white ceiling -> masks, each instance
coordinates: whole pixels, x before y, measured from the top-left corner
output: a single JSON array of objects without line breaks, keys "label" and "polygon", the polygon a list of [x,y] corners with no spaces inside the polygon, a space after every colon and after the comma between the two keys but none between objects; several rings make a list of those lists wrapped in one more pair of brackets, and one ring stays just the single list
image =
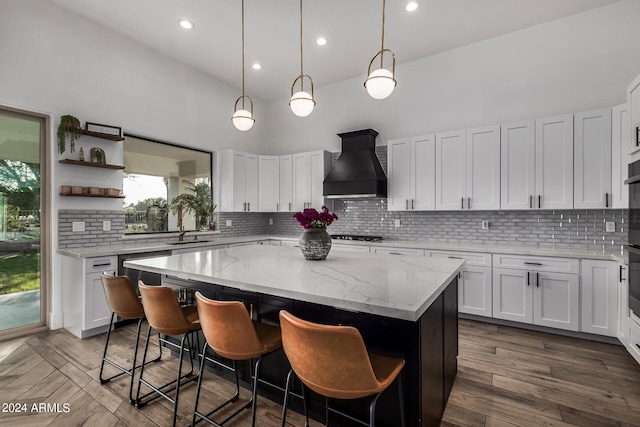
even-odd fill
[{"label": "white ceiling", "polygon": [[[153,48],[183,63],[209,74],[230,85],[241,88],[241,0],[51,0],[58,4]],[[388,0],[386,7],[385,46],[393,51],[399,64],[609,4],[620,0],[419,0],[419,9],[411,14],[403,9],[408,0]],[[381,28],[382,0],[307,0],[303,3],[304,49],[304,71],[313,78],[316,88],[339,81],[360,76],[364,82],[369,61],[381,47]],[[245,0],[245,26],[246,94],[266,101],[289,96],[292,82],[299,74],[299,0]],[[195,22],[196,28],[188,32],[178,25],[180,20],[185,18]],[[318,36],[327,37],[328,45],[320,47],[314,42]],[[258,71],[251,69],[252,62],[260,62],[264,68]]]}]

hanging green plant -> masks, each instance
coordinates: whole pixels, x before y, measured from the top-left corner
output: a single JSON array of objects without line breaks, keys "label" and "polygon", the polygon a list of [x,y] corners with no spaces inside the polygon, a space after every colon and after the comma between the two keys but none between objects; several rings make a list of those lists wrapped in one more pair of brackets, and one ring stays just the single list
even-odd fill
[{"label": "hanging green plant", "polygon": [[82,134],[81,125],[79,119],[72,115],[62,115],[60,121],[57,131],[57,136],[58,150],[61,155],[66,151],[66,142],[67,136],[69,137],[70,147],[70,152],[75,152],[75,142]]}]

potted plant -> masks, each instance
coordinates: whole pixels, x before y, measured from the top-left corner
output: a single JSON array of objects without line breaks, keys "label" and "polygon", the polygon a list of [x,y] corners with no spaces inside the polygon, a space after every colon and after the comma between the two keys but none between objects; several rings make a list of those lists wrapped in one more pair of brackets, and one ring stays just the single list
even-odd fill
[{"label": "potted plant", "polygon": [[181,212],[193,213],[196,218],[198,227],[202,230],[209,230],[209,220],[217,206],[212,202],[211,187],[207,182],[202,182],[195,184],[187,180],[183,180],[187,185],[186,189],[192,193],[182,193],[172,199],[169,205],[171,212],[181,217]]},{"label": "potted plant", "polygon": [[294,214],[293,216],[304,230],[299,240],[299,245],[305,259],[310,260],[325,260],[331,248],[331,238],[325,229],[339,218],[335,213],[330,213],[326,206],[322,206],[320,213],[315,208],[308,208]]},{"label": "potted plant", "polygon": [[66,151],[66,141],[68,135],[70,144],[70,151],[75,152],[75,142],[82,134],[81,125],[79,119],[72,115],[62,115],[60,121],[57,131],[57,136],[58,150],[61,155]]}]

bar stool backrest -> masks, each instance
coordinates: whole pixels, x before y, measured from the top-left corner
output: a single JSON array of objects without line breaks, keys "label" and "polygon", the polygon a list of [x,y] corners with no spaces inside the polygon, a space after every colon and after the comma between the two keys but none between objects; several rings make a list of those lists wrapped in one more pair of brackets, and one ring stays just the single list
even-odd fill
[{"label": "bar stool backrest", "polygon": [[190,331],[192,325],[185,317],[173,289],[166,286],[152,286],[146,285],[140,280],[138,283],[145,314],[149,325],[158,332],[164,334],[174,336],[184,334]]},{"label": "bar stool backrest", "polygon": [[101,278],[107,302],[112,312],[123,319],[139,319],[144,317],[144,310],[142,304],[139,299],[130,280],[127,276],[112,276],[108,275],[103,272]]},{"label": "bar stool backrest", "polygon": [[373,395],[381,391],[386,387],[377,380],[366,347],[358,330],[353,327],[345,326],[322,325],[300,319],[283,310],[280,314],[280,324],[282,335],[283,349],[294,371],[303,383],[314,391],[329,398],[350,399]]},{"label": "bar stool backrest", "polygon": [[232,360],[245,360],[258,357],[265,352],[266,348],[258,337],[253,323],[244,304],[238,301],[219,301],[208,299],[197,291],[196,296],[197,307],[203,333],[210,347],[218,354]]}]

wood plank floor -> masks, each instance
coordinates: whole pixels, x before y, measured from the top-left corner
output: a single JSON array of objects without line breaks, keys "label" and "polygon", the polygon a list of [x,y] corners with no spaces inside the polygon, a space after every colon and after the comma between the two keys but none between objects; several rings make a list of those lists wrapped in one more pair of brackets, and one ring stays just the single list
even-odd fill
[{"label": "wood plank floor", "polygon": [[[484,426],[489,427],[532,426],[640,426],[640,368],[623,347],[467,320],[460,320],[460,337],[459,372],[445,412],[442,426]],[[127,403],[128,381],[124,377],[101,386],[97,380],[104,335],[81,340],[62,330],[39,333],[19,342],[0,343],[0,354],[9,353],[0,363],[0,402],[6,411],[5,403],[27,404],[28,413],[0,412],[0,425],[15,426],[167,426],[171,424],[171,405],[162,398],[139,410]],[[208,372],[204,384],[203,399],[213,405],[233,390],[231,384]],[[133,327],[117,329],[113,334],[114,357],[125,364],[134,338]],[[281,406],[261,398],[258,405],[258,426],[280,426]],[[181,393],[178,425],[185,426],[190,423],[195,386],[190,384]],[[159,381],[171,379],[175,370],[176,360],[169,356],[149,370]],[[243,415],[225,425],[232,427],[250,426],[250,413],[246,410]],[[288,425],[301,427],[305,423],[299,414],[289,413]],[[33,404],[49,404],[48,411],[39,412],[31,411]],[[52,404],[60,404],[59,411],[64,411],[63,403],[69,404],[69,412],[56,412]],[[241,401],[247,401],[249,392],[245,390]],[[331,425],[340,425],[337,418]],[[158,351],[156,346],[149,351]]]}]

